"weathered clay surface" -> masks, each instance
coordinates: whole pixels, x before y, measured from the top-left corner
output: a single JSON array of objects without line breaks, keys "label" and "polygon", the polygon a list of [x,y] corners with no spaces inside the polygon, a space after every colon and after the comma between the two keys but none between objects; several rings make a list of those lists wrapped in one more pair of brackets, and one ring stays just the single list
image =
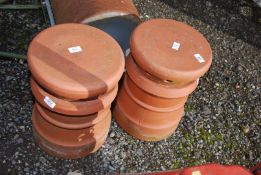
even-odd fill
[{"label": "weathered clay surface", "polygon": [[134,101],[127,92],[125,87],[123,86],[118,96],[117,102],[116,106],[114,110],[114,115],[116,119],[120,126],[130,134],[142,140],[149,141],[158,141],[171,135],[175,130],[184,112],[184,107],[182,106],[178,109],[171,111],[166,111],[162,112],[159,108],[155,108],[151,109],[146,106],[142,106]]},{"label": "weathered clay surface", "polygon": [[150,109],[155,111],[164,112],[170,112],[180,108],[184,106],[186,102],[188,97],[187,96],[179,98],[165,98],[156,96],[152,94],[148,93],[140,88],[129,78],[128,74],[126,74],[124,80],[124,87],[131,99],[141,106],[146,107],[144,108]]},{"label": "weathered clay surface", "polygon": [[110,112],[110,108],[105,109],[94,114],[83,116],[74,116],[62,115],[51,111],[47,109],[46,109],[37,103],[35,105],[37,110],[42,117],[47,121],[55,126],[67,129],[82,129],[90,127],[95,125],[101,122],[103,122]]},{"label": "weathered clay surface", "polygon": [[211,65],[212,59],[212,51],[208,42],[203,35],[196,30],[184,23],[169,19],[153,19],[155,20],[150,20],[139,25],[134,31],[131,37],[131,50],[133,57],[140,67],[149,73],[163,80],[170,80],[176,82],[189,82],[194,81],[205,74]]},{"label": "weathered clay surface", "polygon": [[52,8],[54,13],[55,19],[57,24],[66,23],[78,23],[87,24],[91,26],[95,27],[105,32],[114,38],[120,45],[125,54],[128,52],[130,45],[130,37],[133,31],[136,27],[141,21],[137,10],[135,6],[131,0],[69,0],[52,0]]},{"label": "weathered clay surface", "polygon": [[178,126],[179,123],[181,119],[181,116],[177,117],[177,118],[173,124],[168,127],[164,128],[159,128],[161,129],[147,127],[143,125],[138,124],[132,121],[130,117],[124,113],[118,105],[115,106],[114,113],[113,113],[118,124],[129,134],[133,136],[138,139],[146,141],[159,141],[167,138],[173,134]]},{"label": "weathered clay surface", "polygon": [[108,18],[116,16],[121,16],[128,15],[134,19],[138,20],[138,12],[135,6],[132,1],[133,0],[107,0],[109,1],[101,0],[62,0],[64,1],[58,0],[52,0],[51,3],[52,3],[52,7],[56,21],[58,24],[63,23],[69,23],[73,22],[80,23],[86,23],[94,21]]},{"label": "weathered clay surface", "polygon": [[[114,89],[107,93],[99,96],[93,99],[89,99],[77,101],[72,101],[64,99],[59,98],[45,91],[43,88],[38,85],[36,81],[32,78],[31,79],[31,87],[33,94],[35,97],[38,103],[39,103],[47,109],[61,114],[75,116],[87,115],[92,114],[109,107],[116,96],[117,94],[118,87],[117,85]],[[48,105],[44,100],[47,97],[52,100],[55,104],[53,108],[49,106]]]},{"label": "weathered clay surface", "polygon": [[124,56],[120,47],[114,39],[104,32],[96,28],[90,26],[79,24],[63,24],[46,29],[36,36],[31,43],[28,50],[28,64],[32,74],[31,81],[31,88],[37,102],[32,114],[32,120],[34,135],[36,141],[42,149],[51,155],[65,159],[72,159],[84,157],[98,150],[104,142],[109,131],[111,118],[110,105],[117,95],[118,83],[124,71]]},{"label": "weathered clay surface", "polygon": [[212,59],[212,51],[206,39],[197,31],[191,27],[183,23],[178,22],[174,20],[164,19],[154,19],[140,24],[134,31],[131,37],[131,49],[126,62],[126,74],[123,86],[118,97],[116,106],[114,110],[115,117],[121,127],[133,136],[146,141],[158,141],[171,135],[177,127],[184,113],[184,106],[189,94],[190,94],[196,89],[200,77],[204,75],[211,65]]},{"label": "weathered clay surface", "polygon": [[62,97],[75,100],[80,99],[85,99],[98,96],[112,90],[116,86],[122,75],[124,70],[124,56],[120,47],[116,41],[104,32],[96,28],[90,26],[79,24],[61,24],[47,29],[41,32],[34,38],[29,47],[28,54],[28,64],[34,78],[39,84],[53,94]]},{"label": "weathered clay surface", "polygon": [[[73,161],[61,160],[46,154],[35,144],[32,135],[32,123],[30,117],[34,102],[30,88],[29,80],[31,75],[28,70],[27,63],[19,60],[1,58],[0,65],[0,97],[1,101],[0,108],[1,147],[0,151],[1,159],[1,174],[71,174],[75,172],[83,174],[115,174],[115,172],[132,173],[156,172],[203,164],[210,162],[217,162],[228,165],[239,164],[249,168],[261,161],[260,142],[260,134],[261,130],[260,121],[261,114],[260,85],[261,31],[260,8],[251,0],[230,1],[226,0],[174,0],[135,0],[143,21],[152,18],[170,18],[187,23],[201,32],[208,40],[213,50],[213,63],[210,70],[201,80],[197,89],[190,98],[185,108],[186,114],[175,133],[166,140],[155,143],[145,142],[135,139],[127,134],[113,121],[108,139],[102,148],[94,154],[83,159]],[[6,51],[18,53],[26,53],[28,43],[36,34],[47,27],[44,17],[41,10],[0,10],[1,51]],[[31,0],[19,0],[19,3],[31,3]]]},{"label": "weathered clay surface", "polygon": [[169,98],[179,98],[190,95],[196,88],[197,86],[197,81],[195,81],[185,84],[176,84],[171,82],[160,80],[150,75],[149,75],[136,64],[131,55],[129,55],[127,60],[126,61],[126,66],[127,72],[129,76],[137,86],[147,92],[160,97]]},{"label": "weathered clay surface", "polygon": [[111,119],[111,114],[110,112],[104,121],[100,123],[88,128],[73,130],[61,128],[51,124],[44,119],[40,114],[36,108],[34,108],[32,115],[33,129],[36,142],[37,142],[42,149],[51,155],[61,158],[66,159],[72,159],[84,157],[100,148],[107,136],[109,130]]}]

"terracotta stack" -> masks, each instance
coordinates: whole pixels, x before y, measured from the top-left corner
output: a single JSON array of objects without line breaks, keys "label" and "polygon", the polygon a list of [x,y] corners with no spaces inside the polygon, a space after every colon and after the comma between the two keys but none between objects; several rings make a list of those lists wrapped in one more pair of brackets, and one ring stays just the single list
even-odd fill
[{"label": "terracotta stack", "polygon": [[32,114],[33,130],[36,141],[42,149],[51,155],[66,159],[83,157],[98,150],[104,142],[107,136],[109,130],[111,119],[110,105],[116,96],[118,87],[118,83],[124,71],[124,56],[120,47],[114,39],[102,31],[93,27],[79,24],[64,24],[52,27],[45,30],[35,37],[31,43],[28,52],[28,64],[32,74],[31,83],[32,92],[36,99],[36,103]]},{"label": "terracotta stack", "polygon": [[51,0],[52,7],[55,19],[57,24],[66,23],[78,23],[87,24],[93,26],[102,30],[112,36],[121,46],[124,52],[128,51],[129,47],[129,38],[131,34],[134,29],[140,22],[139,14],[132,0]]},{"label": "terracotta stack", "polygon": [[114,110],[114,115],[117,121],[122,128],[131,135],[139,139],[147,141],[158,141],[166,138],[172,134],[176,129],[184,113],[184,106],[188,97],[197,87],[199,78],[205,74],[211,65],[212,59],[212,52],[210,46],[207,41],[198,31],[187,25],[173,20],[163,19],[154,19],[146,22],[138,26],[134,31],[131,37],[131,53],[128,57],[126,63],[127,74],[125,74],[124,83],[118,97],[116,106]]}]

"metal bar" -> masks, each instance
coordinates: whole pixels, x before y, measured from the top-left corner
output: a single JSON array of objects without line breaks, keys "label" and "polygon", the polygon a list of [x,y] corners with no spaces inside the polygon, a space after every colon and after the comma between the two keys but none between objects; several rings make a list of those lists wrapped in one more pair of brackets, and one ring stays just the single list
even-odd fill
[{"label": "metal bar", "polygon": [[8,1],[6,0],[0,0],[0,4]]},{"label": "metal bar", "polygon": [[257,5],[261,8],[261,0],[253,0]]},{"label": "metal bar", "polygon": [[51,7],[50,2],[49,0],[46,0],[43,2],[46,7],[48,14],[51,26],[54,26],[55,24],[55,22]]},{"label": "metal bar", "polygon": [[[42,8],[42,7],[44,4],[47,10],[50,22],[50,23],[52,26],[55,25],[55,21],[53,15],[51,7],[50,2],[49,0],[46,0],[40,4],[36,4],[37,0],[35,0],[33,4],[31,5],[16,5],[16,1],[14,0],[12,5],[0,5],[0,9],[15,9],[13,10],[20,9],[37,9]],[[25,60],[27,60],[27,56],[25,55],[13,53],[0,51],[0,56],[2,57],[15,58]],[[8,0],[0,0],[0,3],[3,3],[7,1]]]},{"label": "metal bar", "polygon": [[8,52],[4,52],[0,51],[0,56],[4,57],[15,58],[25,60],[27,59],[27,56],[25,55],[17,54]]},{"label": "metal bar", "polygon": [[45,2],[42,1],[44,0],[40,0],[40,1],[42,8],[42,13],[44,17],[45,23],[48,25],[50,23],[50,19],[49,22],[48,24],[45,10],[46,5],[45,7]]},{"label": "metal bar", "polygon": [[16,10],[31,9],[37,9],[41,8],[41,5],[0,5],[0,9],[5,9]]}]

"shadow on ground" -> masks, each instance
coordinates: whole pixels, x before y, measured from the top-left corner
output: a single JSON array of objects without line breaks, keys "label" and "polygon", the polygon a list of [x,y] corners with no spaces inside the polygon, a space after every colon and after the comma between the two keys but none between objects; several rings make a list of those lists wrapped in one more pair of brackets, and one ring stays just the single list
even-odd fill
[{"label": "shadow on ground", "polygon": [[[213,26],[219,30],[232,36],[238,39],[240,39],[256,47],[261,48],[261,8],[255,4],[252,0],[217,0],[164,0],[159,0],[162,2],[174,8],[179,10],[186,14],[211,26]],[[253,33],[253,35],[246,35],[249,33]]]}]

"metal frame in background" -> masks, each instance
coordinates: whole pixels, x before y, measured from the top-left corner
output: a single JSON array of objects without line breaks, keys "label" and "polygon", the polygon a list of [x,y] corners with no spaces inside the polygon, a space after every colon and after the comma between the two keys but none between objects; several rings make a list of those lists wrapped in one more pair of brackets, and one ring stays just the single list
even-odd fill
[{"label": "metal frame in background", "polygon": [[[37,9],[41,8],[41,6],[38,0],[32,0],[32,4],[22,5],[16,3],[16,0],[12,0],[12,3],[8,4],[0,5],[0,9],[8,9],[15,10],[30,9]],[[0,4],[2,4],[8,1],[9,0],[0,0]]]},{"label": "metal frame in background", "polygon": [[[16,4],[16,0],[12,0],[12,4],[2,5],[1,4],[6,2],[9,0],[0,0],[0,9],[5,9],[20,10],[25,9],[23,10],[36,9],[42,8],[43,10],[43,14],[46,21],[47,22],[46,16],[45,13],[45,9],[46,9],[48,14],[49,20],[49,22],[51,26],[55,25],[55,22],[51,7],[50,1],[48,0],[32,0],[32,4],[30,5],[22,5]],[[28,58],[24,55],[0,51],[0,56],[25,60]],[[253,0],[257,5],[261,8],[261,0]]]},{"label": "metal frame in background", "polygon": [[253,0],[257,5],[261,8],[261,0]]},{"label": "metal frame in background", "polygon": [[[51,26],[55,25],[55,21],[53,15],[50,2],[49,0],[32,0],[32,4],[28,5],[21,5],[16,3],[16,0],[13,0],[11,4],[4,4],[3,3],[7,2],[9,0],[0,0],[0,9],[5,10],[32,10],[42,8],[44,17],[47,24],[47,21],[45,13],[45,8],[46,10],[49,18],[49,22]],[[25,55],[13,53],[8,52],[0,51],[0,56],[4,57],[20,59],[21,60],[26,60],[27,58],[27,56]]]}]

